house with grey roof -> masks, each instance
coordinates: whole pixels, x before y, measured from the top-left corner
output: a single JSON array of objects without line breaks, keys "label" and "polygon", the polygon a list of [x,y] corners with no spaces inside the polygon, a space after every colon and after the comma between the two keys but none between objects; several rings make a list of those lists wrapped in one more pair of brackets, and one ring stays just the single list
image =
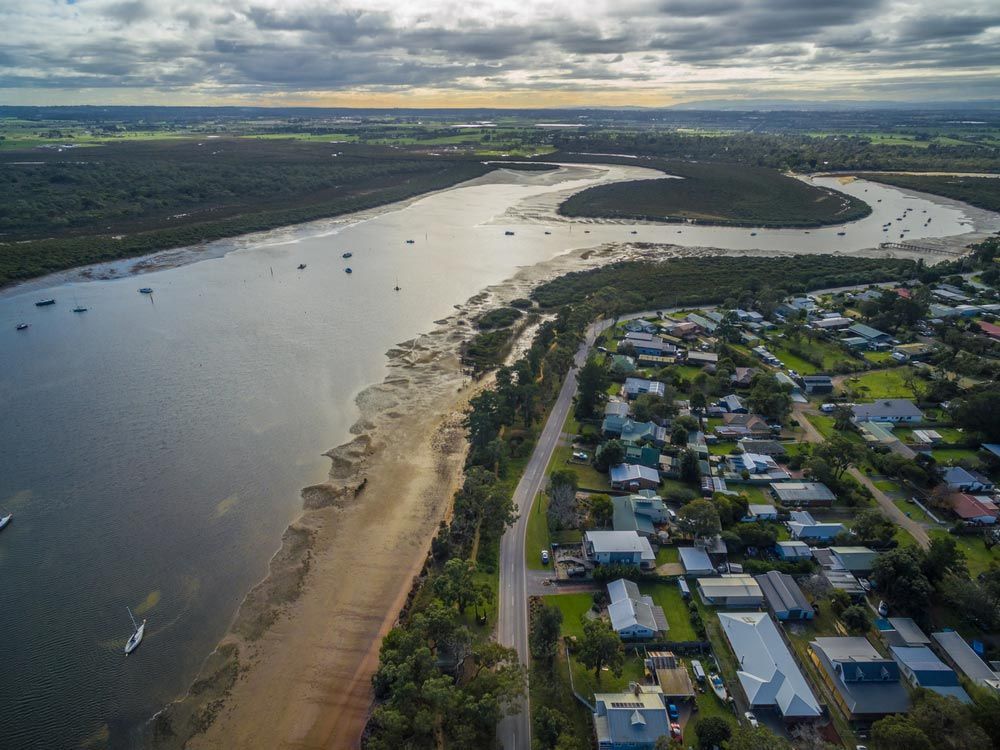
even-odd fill
[{"label": "house with grey roof", "polygon": [[778,482],[770,484],[769,488],[772,495],[781,505],[792,507],[803,507],[807,506],[822,507],[830,507],[836,498],[835,494],[824,484],[819,482],[795,481],[797,482]]},{"label": "house with grey roof", "polygon": [[839,706],[851,720],[874,720],[890,714],[906,712],[910,706],[909,694],[901,679],[901,673],[897,662],[882,656],[864,637],[819,637],[810,643],[810,656]]},{"label": "house with grey roof", "polygon": [[856,404],[852,407],[852,419],[856,422],[873,421],[877,422],[916,423],[923,421],[924,415],[921,411],[911,400],[903,399],[883,399],[872,403]]},{"label": "house with grey roof", "polygon": [[942,480],[951,490],[968,493],[975,492],[992,492],[995,488],[993,481],[979,472],[959,466],[953,466],[945,469],[942,474]]},{"label": "house with grey roof", "polygon": [[737,446],[745,453],[749,453],[766,455],[773,458],[784,457],[787,453],[785,446],[776,440],[745,437],[737,441]]},{"label": "house with grey roof", "polygon": [[791,576],[778,571],[774,570],[754,577],[763,592],[765,602],[778,621],[814,619],[815,611],[799,587]]},{"label": "house with grey roof", "polygon": [[930,638],[922,631],[913,619],[894,617],[893,618],[881,619],[876,620],[876,628],[881,639],[890,646],[917,647],[922,646],[929,646],[931,642]]},{"label": "house with grey roof", "polygon": [[778,558],[782,560],[794,561],[804,559],[811,559],[813,555],[813,551],[805,542],[801,541],[790,540],[776,542],[774,549]]},{"label": "house with grey roof", "polygon": [[1000,691],[1000,675],[991,668],[972,648],[958,632],[952,631],[942,631],[931,633],[947,663],[977,685]]},{"label": "house with grey roof", "polygon": [[879,554],[867,547],[859,546],[830,546],[830,551],[836,563],[835,568],[846,570],[857,576],[860,575],[864,576],[871,572],[874,562]]},{"label": "house with grey roof", "polygon": [[655,567],[655,555],[648,540],[634,531],[598,531],[592,530],[584,532],[583,549],[587,559],[597,564],[605,565],[610,564],[632,565],[647,568]]},{"label": "house with grey roof", "polygon": [[756,608],[763,603],[763,593],[760,586],[752,576],[745,574],[725,574],[718,577],[706,578],[697,578],[696,583],[702,599],[708,605],[719,606]]},{"label": "house with grey roof", "polygon": [[637,584],[625,579],[619,579],[608,583],[607,588],[610,602],[608,608],[608,612],[612,627],[622,640],[648,639],[667,631],[669,626],[662,608],[654,603],[650,596],[641,594]]},{"label": "house with grey roof", "polygon": [[593,718],[598,750],[652,750],[661,736],[670,736],[670,722],[662,692],[660,687],[631,683],[629,691],[617,693],[598,693],[594,695],[595,707]]},{"label": "house with grey roof", "polygon": [[660,478],[657,470],[649,467],[636,464],[627,464],[623,463],[611,467],[609,472],[612,489],[637,491],[643,489],[656,489],[660,483]]},{"label": "house with grey roof", "polygon": [[791,511],[790,520],[787,524],[793,540],[820,542],[830,542],[839,534],[846,530],[842,524],[834,522],[817,522],[808,511]]},{"label": "house with grey roof", "polygon": [[739,665],[737,676],[740,686],[751,708],[772,708],[786,720],[804,720],[820,718],[822,710],[817,699],[769,614],[760,612],[720,612],[719,621]]},{"label": "house with grey roof", "polygon": [[695,576],[714,575],[715,569],[707,552],[703,548],[697,547],[678,547],[679,559],[686,575]]},{"label": "house with grey roof", "polygon": [[957,674],[945,664],[927,647],[907,647],[891,646],[890,650],[894,660],[898,663],[903,674],[914,687],[922,687],[945,696],[951,696],[967,704],[972,702],[966,691],[961,687]]},{"label": "house with grey roof", "polygon": [[640,395],[649,394],[660,397],[665,396],[665,385],[663,382],[650,380],[641,378],[629,377],[625,379],[624,389],[625,395],[630,399],[636,398]]},{"label": "house with grey roof", "polygon": [[847,328],[845,332],[849,337],[864,339],[870,349],[888,345],[892,339],[891,335],[861,323],[857,323]]},{"label": "house with grey roof", "polygon": [[665,523],[668,519],[667,507],[661,498],[651,493],[647,494],[638,494],[629,496],[612,498],[613,508],[613,529],[617,531],[628,531],[633,530],[646,537],[652,537],[657,534],[655,524]]},{"label": "house with grey roof", "polygon": [[743,522],[751,522],[760,521],[777,520],[777,510],[774,505],[768,504],[758,504],[752,503],[748,505],[747,514],[740,520]]}]

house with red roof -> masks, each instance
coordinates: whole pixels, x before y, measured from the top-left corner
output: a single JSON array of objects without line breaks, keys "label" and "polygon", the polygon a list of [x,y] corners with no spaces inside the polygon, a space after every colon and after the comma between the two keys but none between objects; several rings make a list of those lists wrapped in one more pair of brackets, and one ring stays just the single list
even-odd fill
[{"label": "house with red roof", "polygon": [[996,524],[999,514],[995,506],[971,495],[963,493],[956,493],[951,499],[953,512],[968,524],[991,525]]},{"label": "house with red roof", "polygon": [[982,332],[994,339],[1000,340],[1000,326],[988,322],[980,321],[978,325]]}]

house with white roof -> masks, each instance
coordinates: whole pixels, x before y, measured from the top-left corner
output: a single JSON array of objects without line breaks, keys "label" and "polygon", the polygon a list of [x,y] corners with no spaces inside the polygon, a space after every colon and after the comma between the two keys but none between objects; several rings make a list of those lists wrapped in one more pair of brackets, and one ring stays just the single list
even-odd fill
[{"label": "house with white roof", "polygon": [[624,389],[625,395],[630,399],[637,398],[639,395],[648,394],[661,397],[665,396],[665,383],[658,381],[654,381],[640,378],[628,377],[625,382]]},{"label": "house with white roof", "polygon": [[619,579],[608,583],[607,588],[610,600],[608,612],[612,627],[622,640],[652,638],[667,631],[669,626],[662,608],[654,603],[650,596],[641,594],[636,583],[625,579]]},{"label": "house with white roof", "polygon": [[714,575],[715,569],[706,550],[700,547],[678,547],[679,558],[686,575],[692,576],[707,575]]},{"label": "house with white roof", "polygon": [[702,599],[707,605],[737,607],[757,607],[764,603],[764,596],[760,586],[753,576],[745,574],[726,574],[721,576],[712,578],[698,578],[696,582]]},{"label": "house with white roof", "polygon": [[872,403],[856,404],[852,407],[852,419],[856,422],[874,421],[881,422],[906,423],[918,423],[924,420],[924,416],[920,409],[910,400],[904,399],[883,399]]},{"label": "house with white roof", "polygon": [[799,507],[806,506],[827,507],[831,505],[836,498],[835,494],[824,484],[819,482],[793,482],[776,482],[769,485],[772,496],[781,504],[787,507]]},{"label": "house with white roof", "polygon": [[991,668],[973,649],[957,631],[942,631],[931,634],[945,657],[946,662],[964,675],[975,684],[995,690],[1000,691],[1000,675]]},{"label": "house with white roof", "polygon": [[780,541],[775,544],[775,551],[778,558],[782,560],[789,560],[810,559],[813,555],[812,549],[803,541]]},{"label": "house with white roof", "polygon": [[777,510],[774,505],[768,504],[756,504],[752,503],[748,505],[747,514],[740,520],[744,522],[749,522],[769,520],[777,520]]},{"label": "house with white roof", "polygon": [[819,718],[822,713],[819,703],[772,619],[767,613],[721,612],[719,616],[720,623],[738,663],[737,678],[751,708],[772,708],[786,720],[805,720]]},{"label": "house with white roof", "polygon": [[597,564],[607,565],[611,564],[632,565],[650,568],[655,566],[655,555],[647,538],[640,535],[635,531],[587,531],[584,533],[583,548],[587,559]]},{"label": "house with white roof", "polygon": [[793,540],[826,541],[831,541],[839,534],[845,531],[845,527],[841,523],[829,522],[817,522],[808,511],[791,511],[790,520],[787,525]]}]

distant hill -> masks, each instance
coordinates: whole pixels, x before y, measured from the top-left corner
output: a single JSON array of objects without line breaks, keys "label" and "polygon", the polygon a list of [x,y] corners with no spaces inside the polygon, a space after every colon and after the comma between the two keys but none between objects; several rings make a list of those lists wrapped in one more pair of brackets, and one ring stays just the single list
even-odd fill
[{"label": "distant hill", "polygon": [[680,103],[669,108],[674,110],[695,111],[717,110],[728,111],[825,111],[848,110],[901,110],[906,111],[929,110],[952,110],[956,111],[985,110],[1000,110],[1000,100],[984,100],[957,102],[953,101],[886,101],[864,100],[806,100],[784,99],[712,99]]}]

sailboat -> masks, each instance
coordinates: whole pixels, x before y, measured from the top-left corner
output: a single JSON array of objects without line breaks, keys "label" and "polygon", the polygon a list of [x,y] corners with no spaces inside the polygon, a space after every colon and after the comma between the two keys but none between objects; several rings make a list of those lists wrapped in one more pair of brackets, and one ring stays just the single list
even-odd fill
[{"label": "sailboat", "polygon": [[9,524],[12,519],[12,513],[8,513],[7,515],[0,517],[0,531],[4,528]]},{"label": "sailboat", "polygon": [[136,623],[129,607],[126,607],[133,625],[134,630],[132,634],[125,645],[124,652],[126,656],[132,653],[140,644],[143,638],[146,621],[145,618],[140,625],[136,625]]},{"label": "sailboat", "polygon": [[394,291],[398,291],[397,292],[401,290],[401,288],[398,283],[398,279],[397,277],[394,287]]}]

